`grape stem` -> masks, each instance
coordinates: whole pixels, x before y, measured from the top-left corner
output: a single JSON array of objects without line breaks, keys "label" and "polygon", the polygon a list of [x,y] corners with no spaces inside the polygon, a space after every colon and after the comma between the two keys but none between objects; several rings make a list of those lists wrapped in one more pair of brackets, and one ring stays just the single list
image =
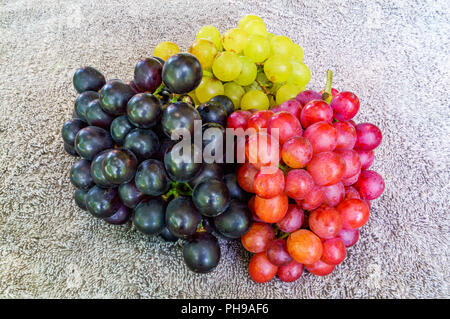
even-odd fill
[{"label": "grape stem", "polygon": [[329,103],[331,102],[332,95],[331,91],[332,87],[333,71],[329,70],[327,72],[327,79],[324,93],[322,95],[322,99]]},{"label": "grape stem", "polygon": [[255,80],[257,83],[259,85],[266,95],[273,95],[258,79],[255,79]]}]

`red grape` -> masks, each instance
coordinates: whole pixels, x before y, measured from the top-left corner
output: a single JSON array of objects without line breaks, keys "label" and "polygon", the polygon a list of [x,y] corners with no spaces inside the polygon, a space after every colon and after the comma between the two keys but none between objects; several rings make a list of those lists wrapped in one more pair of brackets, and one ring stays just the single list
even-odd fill
[{"label": "red grape", "polygon": [[373,124],[369,123],[362,123],[357,125],[356,126],[357,140],[355,145],[355,149],[369,151],[374,149],[379,146],[382,140],[382,134],[379,128]]},{"label": "red grape", "polygon": [[276,113],[279,112],[284,111],[288,112],[295,116],[298,119],[300,119],[300,115],[302,110],[302,104],[298,101],[294,99],[284,101],[281,105],[271,108],[271,112],[272,111]]},{"label": "red grape", "polygon": [[248,232],[241,237],[241,242],[245,249],[250,252],[255,253],[265,252],[267,246],[271,241],[275,239],[275,233],[271,225],[264,223],[254,222],[250,228]]},{"label": "red grape", "polygon": [[359,199],[354,198],[352,199],[347,199],[341,202],[336,208],[341,218],[342,222],[342,228],[347,229],[356,229],[361,227],[366,224],[369,218],[369,208],[364,201]]},{"label": "red grape", "polygon": [[313,156],[312,160],[307,164],[307,170],[313,178],[316,185],[325,186],[335,184],[341,181],[343,176],[345,172],[345,163],[343,159],[337,154],[333,152],[323,152]]},{"label": "red grape", "polygon": [[247,160],[257,168],[260,169],[265,166],[277,167],[280,160],[280,146],[276,139],[264,132],[260,132],[251,136],[250,136],[246,144],[245,151]]},{"label": "red grape", "polygon": [[288,254],[286,242],[284,239],[276,239],[271,242],[268,245],[266,250],[266,254],[268,258],[271,263],[277,266],[281,266],[286,265],[291,261],[292,261],[292,257]]},{"label": "red grape", "polygon": [[288,201],[289,203],[288,196],[284,193],[269,199],[266,199],[256,196],[255,201],[255,212],[258,217],[262,220],[267,223],[276,223],[282,219],[285,215],[287,211],[288,207]]},{"label": "red grape", "polygon": [[247,128],[248,121],[252,114],[251,112],[242,110],[238,110],[229,115],[227,121],[227,128],[232,128],[236,129],[241,128],[244,130],[248,129]]},{"label": "red grape", "polygon": [[338,236],[343,242],[346,248],[353,246],[358,240],[359,238],[359,233],[358,229],[342,229]]},{"label": "red grape", "polygon": [[345,149],[350,150],[354,148],[357,138],[356,130],[355,128],[350,122],[346,121],[341,121],[343,122],[336,122],[332,124],[333,126],[337,131],[337,142],[335,150],[343,150]]},{"label": "red grape", "polygon": [[299,136],[296,136],[291,138],[284,143],[282,147],[281,155],[283,160],[285,164],[292,168],[303,168],[312,158],[313,153],[311,144],[307,138]]},{"label": "red grape", "polygon": [[269,173],[265,173],[261,171],[256,174],[254,178],[253,186],[254,194],[255,192],[258,196],[266,199],[274,197],[280,194],[284,191],[285,183],[285,179],[284,174],[282,170],[277,167],[275,172],[270,174]]},{"label": "red grape", "polygon": [[279,267],[279,269],[277,275],[283,282],[292,282],[300,278],[303,272],[303,268],[304,268],[303,264],[300,263],[294,260],[293,259],[290,263],[284,266]]},{"label": "red grape", "polygon": [[264,283],[269,281],[276,275],[278,271],[278,267],[272,264],[268,259],[265,253],[261,252],[263,253],[258,253],[253,256],[250,261],[249,266],[249,275],[255,282],[260,283]]},{"label": "red grape", "polygon": [[306,196],[304,200],[302,202],[302,208],[309,211],[313,210],[317,208],[323,203],[324,199],[323,191],[321,186],[316,186],[313,187],[313,188]]},{"label": "red grape", "polygon": [[322,99],[322,95],[315,91],[311,90],[307,90],[303,91],[298,94],[295,99],[302,104],[302,106],[313,100],[318,100]]},{"label": "red grape", "polygon": [[315,123],[323,121],[326,122],[331,123],[333,118],[333,110],[329,104],[322,100],[313,100],[305,104],[301,112],[300,118],[301,124],[304,129]]},{"label": "red grape", "polygon": [[359,156],[357,152],[353,150],[341,150],[339,151],[335,151],[345,162],[345,172],[343,178],[344,179],[350,178],[351,177],[358,173],[361,169],[361,163],[359,159]]},{"label": "red grape", "polygon": [[354,94],[350,92],[341,92],[332,98],[332,100],[330,104],[334,111],[335,115],[334,117],[339,120],[349,120],[353,118],[357,113],[359,109],[360,103],[358,97]]},{"label": "red grape", "polygon": [[372,200],[377,198],[384,192],[385,184],[383,178],[377,172],[369,170],[365,170],[361,172],[358,181],[354,185],[360,194],[362,199]]},{"label": "red grape", "polygon": [[320,260],[317,261],[311,264],[305,264],[304,266],[307,271],[315,275],[320,276],[324,276],[328,275],[334,270],[335,266],[336,265],[331,265],[324,262]]},{"label": "red grape", "polygon": [[355,198],[360,199],[360,197],[359,193],[355,188],[351,186],[347,186],[346,188],[345,186],[345,198],[343,199],[348,199]]},{"label": "red grape", "polygon": [[300,229],[303,224],[304,220],[304,216],[305,216],[303,211],[298,205],[294,204],[289,204],[288,209],[284,217],[279,221],[277,223],[278,228],[282,231],[286,233],[290,233],[296,230]]},{"label": "red grape", "polygon": [[311,212],[308,219],[310,229],[318,236],[323,239],[328,239],[336,237],[342,228],[343,222],[341,217],[338,211],[334,208],[326,206],[322,206],[317,209]]},{"label": "red grape", "polygon": [[356,150],[360,158],[361,165],[361,169],[368,169],[372,164],[374,160],[374,151],[372,150],[368,151],[360,150]]},{"label": "red grape", "polygon": [[305,170],[301,169],[294,169],[289,171],[286,175],[285,182],[285,191],[289,197],[298,200],[304,199],[309,192],[313,189],[314,183],[313,179],[309,173]]},{"label": "red grape", "polygon": [[240,187],[246,191],[252,193],[254,192],[253,187],[255,177],[258,172],[259,172],[257,168],[255,168],[252,164],[248,163],[243,163],[239,168],[237,172],[237,180]]},{"label": "red grape", "polygon": [[344,199],[345,195],[345,190],[344,186],[342,182],[340,182],[335,184],[327,186],[322,186],[323,198],[323,203],[324,203],[329,206],[333,207],[337,205]]},{"label": "red grape", "polygon": [[345,259],[346,255],[346,249],[343,241],[339,238],[335,238],[331,239],[328,239],[324,241],[323,242],[323,253],[321,259],[324,262],[328,264],[334,265],[338,265],[339,264]]},{"label": "red grape", "polygon": [[361,171],[358,171],[355,175],[345,179],[342,179],[342,182],[344,186],[349,186],[355,184],[359,178]]},{"label": "red grape", "polygon": [[322,255],[323,250],[322,243],[319,237],[312,232],[308,230],[304,229],[300,229],[290,234],[287,240],[287,248],[289,253],[294,259],[300,263],[305,264],[312,264],[319,260]]},{"label": "red grape", "polygon": [[278,136],[279,140],[279,144],[282,145],[290,138],[294,136],[301,136],[303,131],[301,125],[299,121],[295,116],[290,113],[284,111],[274,114],[268,123],[268,133],[275,137]]},{"label": "red grape", "polygon": [[253,128],[258,132],[262,129],[266,129],[269,121],[271,117],[275,114],[272,110],[260,110],[262,111],[258,111],[255,113],[249,118],[247,127],[249,128]]},{"label": "red grape", "polygon": [[313,124],[306,129],[303,136],[309,140],[312,146],[313,152],[315,154],[328,151],[333,151],[337,144],[337,131],[331,124],[324,122],[318,122]]}]

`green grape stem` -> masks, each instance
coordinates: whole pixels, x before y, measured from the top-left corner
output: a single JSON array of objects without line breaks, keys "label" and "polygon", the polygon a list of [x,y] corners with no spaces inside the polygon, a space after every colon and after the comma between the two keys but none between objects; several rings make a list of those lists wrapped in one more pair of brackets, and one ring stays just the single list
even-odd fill
[{"label": "green grape stem", "polygon": [[255,80],[264,92],[265,94],[269,96],[270,95],[274,96],[273,95],[269,90],[268,90],[266,86],[261,83],[258,79],[255,79]]},{"label": "green grape stem", "polygon": [[332,87],[333,71],[329,70],[327,72],[327,79],[324,93],[322,95],[322,99],[329,103],[331,102],[332,95],[331,91]]}]

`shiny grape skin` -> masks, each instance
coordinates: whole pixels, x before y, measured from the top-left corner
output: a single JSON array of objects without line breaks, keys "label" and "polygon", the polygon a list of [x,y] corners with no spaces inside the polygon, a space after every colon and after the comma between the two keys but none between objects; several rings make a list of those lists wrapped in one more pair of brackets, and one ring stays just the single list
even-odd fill
[{"label": "shiny grape skin", "polygon": [[167,206],[166,211],[165,219],[167,227],[171,233],[179,238],[183,238],[186,239],[194,235],[201,221],[201,215],[197,210],[192,202],[191,198],[185,197],[177,197],[169,202]]},{"label": "shiny grape skin", "polygon": [[204,180],[209,178],[213,178],[221,180],[223,177],[224,179],[224,174],[223,169],[221,165],[217,163],[204,163],[202,168],[199,172],[195,177],[188,181],[189,187],[193,188],[199,183]]},{"label": "shiny grape skin", "polygon": [[203,181],[196,185],[193,191],[192,196],[193,203],[203,216],[212,217],[218,216],[222,213],[228,208],[230,199],[229,191],[226,185],[223,181],[211,178]]},{"label": "shiny grape skin", "polygon": [[94,126],[100,127],[105,129],[108,130],[111,124],[115,117],[105,112],[102,108],[100,101],[97,99],[92,101],[91,101],[86,109],[85,116],[86,120],[89,125]]},{"label": "shiny grape skin", "polygon": [[139,161],[151,158],[159,149],[160,145],[159,140],[156,134],[152,130],[148,129],[144,129],[136,128],[129,132],[125,138],[124,142],[123,147],[133,152],[137,157]]},{"label": "shiny grape skin", "polygon": [[65,142],[64,141],[64,146],[63,146],[65,151],[70,155],[75,157],[79,157],[79,154],[78,154],[73,146]]},{"label": "shiny grape skin", "polygon": [[220,104],[216,102],[214,102],[208,101],[198,106],[197,109],[201,117],[203,123],[217,123],[225,127],[227,122],[227,112],[225,108]]},{"label": "shiny grape skin", "polygon": [[157,196],[161,195],[165,193],[169,190],[170,186],[170,181],[165,171],[163,163],[157,160],[153,159],[149,159],[142,162],[139,166],[136,172],[135,179],[136,186],[139,191],[144,194],[153,196]]},{"label": "shiny grape skin", "polygon": [[127,114],[122,116],[116,117],[112,122],[110,126],[110,134],[115,143],[119,144],[117,145],[122,145],[124,142],[126,135],[136,127],[129,122]]},{"label": "shiny grape skin", "polygon": [[95,186],[88,191],[86,198],[86,206],[89,212],[94,216],[100,218],[106,218],[111,216],[120,208],[121,204],[119,196],[116,188],[112,188],[106,189]]},{"label": "shiny grape skin", "polygon": [[183,149],[179,149],[179,145],[175,144],[174,146],[167,151],[164,157],[164,165],[167,172],[171,180],[178,182],[187,182],[194,177],[202,168],[202,163],[194,163],[195,154],[200,152],[197,147],[193,144],[191,144],[191,157],[187,163],[181,160],[175,160],[179,155],[183,153]]},{"label": "shiny grape skin", "polygon": [[75,138],[79,131],[87,126],[87,124],[80,119],[73,119],[64,123],[61,130],[61,134],[64,141],[66,143],[72,146],[74,146]]},{"label": "shiny grape skin", "polygon": [[125,205],[121,205],[119,209],[111,216],[104,219],[107,223],[115,225],[121,225],[127,223],[131,216],[131,210],[127,207]]},{"label": "shiny grape skin", "polygon": [[183,247],[183,257],[185,262],[189,269],[195,272],[200,273],[206,273],[212,271],[218,264],[220,260],[221,253],[219,244],[217,238],[210,234],[206,232],[196,233]]},{"label": "shiny grape skin", "polygon": [[119,80],[115,79],[116,80],[110,80],[101,88],[100,93],[100,99],[103,110],[108,113],[116,116],[125,114],[128,101],[132,98],[135,94],[134,90],[128,85]]},{"label": "shiny grape skin", "polygon": [[115,185],[107,180],[103,172],[102,165],[103,160],[108,152],[110,151],[108,150],[104,150],[106,151],[101,152],[94,157],[91,163],[90,172],[90,174],[95,184],[100,187],[105,188],[110,188],[115,186]]},{"label": "shiny grape skin", "polygon": [[157,59],[153,58],[143,58],[136,64],[134,72],[134,82],[137,88],[142,92],[144,91],[152,93],[161,85],[162,81],[161,75],[162,71],[162,64]]},{"label": "shiny grape skin", "polygon": [[102,151],[113,147],[113,142],[108,132],[101,128],[94,126],[89,126],[80,130],[76,136],[74,145],[77,152],[80,156],[86,159],[91,160],[99,153]]},{"label": "shiny grape skin", "polygon": [[246,204],[233,200],[226,211],[220,215],[214,218],[214,226],[217,231],[222,235],[227,238],[233,239],[237,239],[247,233],[251,226],[253,222],[252,215]]},{"label": "shiny grape skin", "polygon": [[82,93],[86,91],[96,91],[100,90],[105,83],[105,78],[99,71],[92,67],[86,66],[88,67],[83,67],[76,70],[73,77],[73,84],[78,93]]},{"label": "shiny grape skin", "polygon": [[172,56],[165,61],[162,71],[162,79],[167,88],[173,93],[182,94],[187,93],[195,89],[200,84],[203,74],[201,65],[196,57],[188,53],[180,53]]},{"label": "shiny grape skin", "polygon": [[164,228],[159,235],[164,241],[169,242],[176,242],[178,239],[178,237],[177,237],[171,233],[167,227],[164,227]]},{"label": "shiny grape skin", "polygon": [[87,209],[85,200],[86,198],[87,191],[85,191],[81,189],[76,189],[74,193],[74,198],[75,202],[79,208],[86,211]]},{"label": "shiny grape skin", "polygon": [[217,95],[210,99],[210,102],[216,102],[222,105],[225,109],[227,113],[227,115],[229,115],[233,113],[235,108],[234,104],[230,98],[225,95]]},{"label": "shiny grape skin", "polygon": [[116,184],[126,183],[130,181],[134,178],[136,171],[138,163],[136,156],[128,149],[113,149],[106,153],[104,158],[102,162],[102,170],[104,175],[109,182]]},{"label": "shiny grape skin", "polygon": [[76,187],[85,191],[89,190],[94,184],[93,180],[90,174],[90,170],[91,162],[85,159],[81,159],[73,164],[70,171],[70,180],[72,184]]},{"label": "shiny grape skin", "polygon": [[130,99],[127,105],[127,113],[129,121],[134,125],[141,128],[148,128],[152,127],[156,125],[160,119],[162,112],[161,106],[159,100],[154,96],[150,94],[146,93],[139,93]]},{"label": "shiny grape skin", "polygon": [[217,162],[221,163],[225,162],[226,156],[226,132],[223,126],[217,123],[206,123],[202,125],[202,150],[205,151],[205,148],[208,147],[208,151],[204,153],[203,159],[205,163],[212,162],[216,162],[216,150],[222,150],[222,158],[219,157],[220,153],[217,156]]},{"label": "shiny grape skin", "polygon": [[287,250],[286,240],[282,239],[276,239],[274,240],[268,244],[266,251],[266,255],[271,263],[277,266],[282,266],[286,265],[293,260],[292,259]]},{"label": "shiny grape skin", "polygon": [[94,100],[99,99],[100,96],[99,96],[98,92],[92,91],[85,91],[78,96],[75,102],[75,106],[74,108],[78,118],[85,122],[87,122],[86,117],[86,110],[90,102]]},{"label": "shiny grape skin", "polygon": [[171,138],[173,131],[185,129],[189,131],[192,137],[194,133],[194,121],[201,121],[201,117],[199,113],[195,108],[188,104],[184,102],[176,102],[167,106],[163,111],[161,122],[163,130],[167,137]]},{"label": "shiny grape skin", "polygon": [[166,205],[165,201],[161,198],[156,198],[154,199],[149,199],[142,201],[138,204],[134,210],[133,219],[133,223],[138,230],[143,233],[150,236],[157,235],[161,233],[165,227],[165,215]]},{"label": "shiny grape skin", "polygon": [[235,199],[241,202],[247,202],[250,200],[251,194],[242,189],[239,185],[237,181],[237,178],[236,173],[232,172],[234,173],[229,173],[224,176],[223,179],[229,190],[231,199]]},{"label": "shiny grape skin", "polygon": [[123,204],[128,207],[132,209],[136,207],[138,203],[145,199],[147,196],[141,192],[140,191],[136,186],[134,180],[130,181],[130,182],[119,185],[118,189],[120,198]]}]

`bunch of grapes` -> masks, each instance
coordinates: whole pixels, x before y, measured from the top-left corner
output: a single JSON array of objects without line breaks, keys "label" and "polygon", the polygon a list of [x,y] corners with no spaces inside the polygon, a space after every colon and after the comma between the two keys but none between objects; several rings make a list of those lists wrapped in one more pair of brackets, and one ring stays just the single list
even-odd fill
[{"label": "bunch of grapes", "polygon": [[[268,282],[276,275],[283,281],[289,282],[298,279],[306,268],[309,272],[319,276],[329,275],[346,257],[346,249],[356,243],[359,237],[359,229],[369,220],[370,201],[379,197],[384,190],[385,185],[382,177],[374,171],[369,169],[374,159],[374,149],[381,143],[382,135],[378,127],[369,123],[356,124],[352,119],[359,110],[360,102],[356,95],[350,92],[339,92],[331,87],[331,73],[329,73],[328,89],[319,93],[311,90],[300,92],[297,96],[269,110],[250,112],[239,109],[228,117],[228,127],[253,128],[253,133],[248,138],[246,148],[246,162],[240,166],[237,172],[238,183],[244,190],[255,194],[248,203],[253,215],[254,222],[249,231],[240,240],[246,250],[255,254],[249,263],[249,274],[255,282]],[[270,165],[276,165],[270,173],[263,171]],[[277,143],[273,148],[260,146],[268,143]],[[258,141],[257,147],[249,147],[252,141]],[[267,139],[275,133],[278,139]]]}]

